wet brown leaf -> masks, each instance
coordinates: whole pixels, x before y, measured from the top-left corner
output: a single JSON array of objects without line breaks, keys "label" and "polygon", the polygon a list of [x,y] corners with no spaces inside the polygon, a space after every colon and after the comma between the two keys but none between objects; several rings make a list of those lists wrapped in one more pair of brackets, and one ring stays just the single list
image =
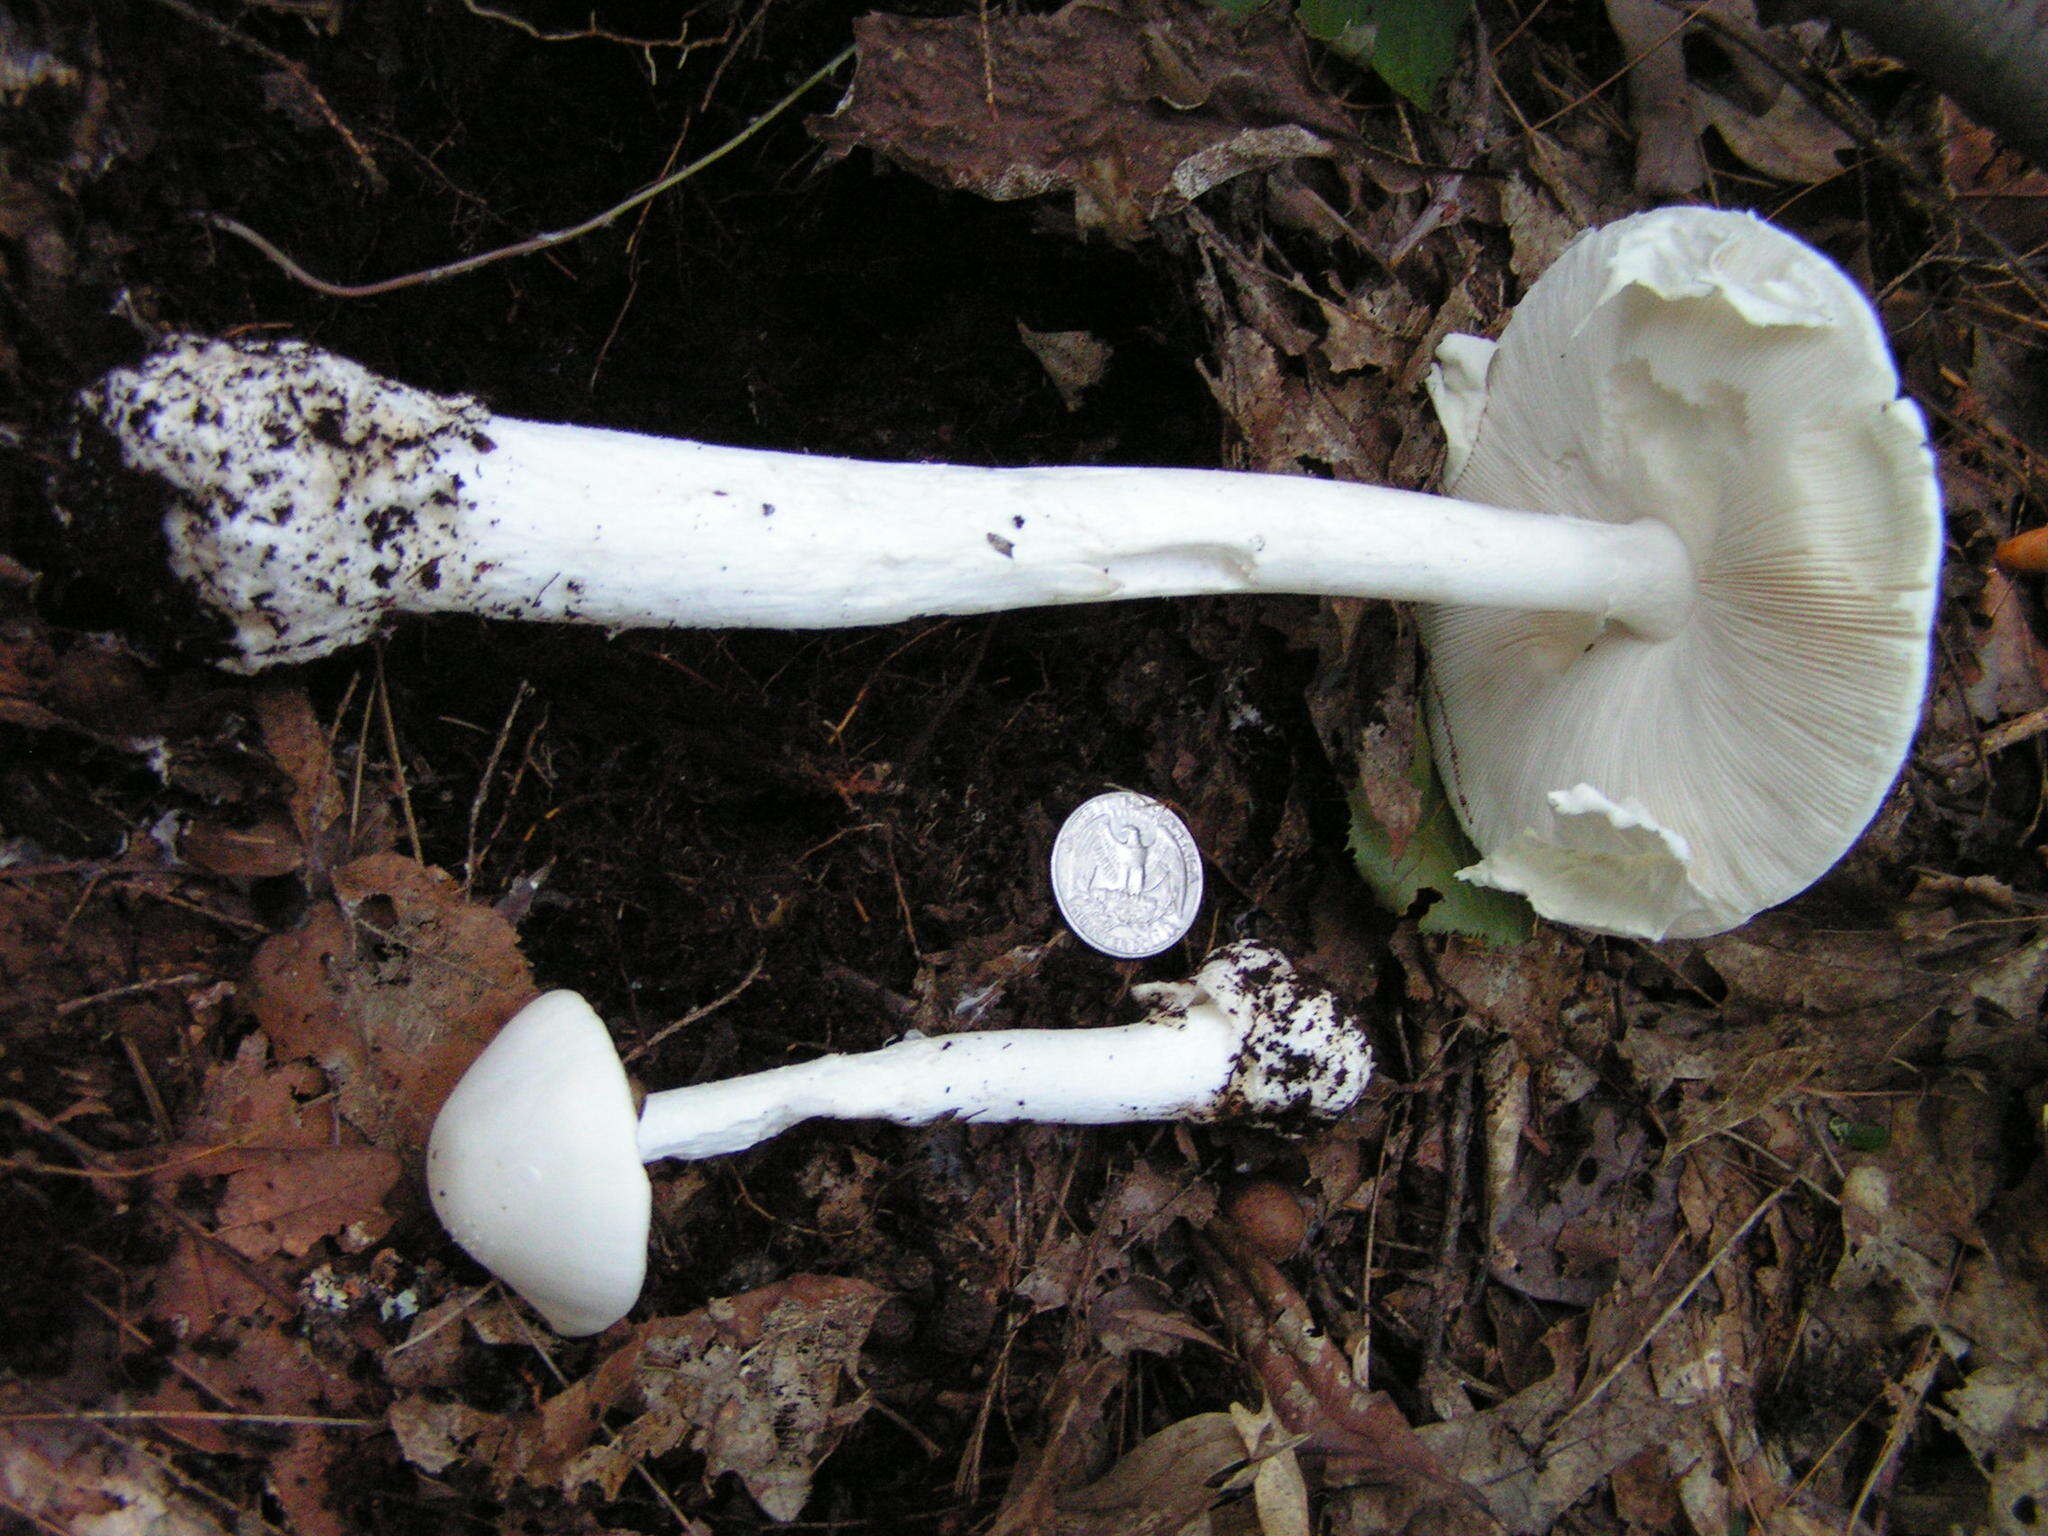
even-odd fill
[{"label": "wet brown leaf", "polygon": [[854,25],[859,54],[853,90],[840,110],[809,125],[839,155],[867,147],[929,180],[1000,201],[1058,193],[1071,194],[1078,226],[1124,242],[1142,238],[1152,220],[1237,175],[1304,156],[1327,156],[1354,136],[1348,120],[1314,83],[1301,33],[1282,15],[1265,12],[1239,24],[1217,8],[1159,0],[1076,0],[1051,17],[992,11],[930,20],[870,13]]},{"label": "wet brown leaf", "polygon": [[253,961],[248,1002],[282,1060],[306,1057],[320,1064],[335,1085],[342,1116],[377,1145],[397,1150],[421,1147],[441,1101],[501,1024],[536,991],[511,925],[486,906],[466,901],[450,877],[396,854],[374,854],[333,872],[334,901],[313,907],[299,930],[268,940]]},{"label": "wet brown leaf", "polygon": [[635,1416],[610,1440],[569,1459],[559,1478],[566,1493],[592,1483],[615,1497],[636,1460],[686,1446],[704,1454],[706,1481],[732,1471],[772,1519],[793,1520],[802,1512],[816,1467],[867,1409],[865,1396],[842,1402],[845,1385],[857,1379],[858,1354],[887,1293],[860,1281],[800,1274],[763,1289],[720,1300],[683,1317],[655,1319],[633,1330],[631,1341],[601,1364],[591,1387],[571,1387],[585,1407],[555,1418],[557,1447],[594,1428],[595,1412],[612,1406]]}]

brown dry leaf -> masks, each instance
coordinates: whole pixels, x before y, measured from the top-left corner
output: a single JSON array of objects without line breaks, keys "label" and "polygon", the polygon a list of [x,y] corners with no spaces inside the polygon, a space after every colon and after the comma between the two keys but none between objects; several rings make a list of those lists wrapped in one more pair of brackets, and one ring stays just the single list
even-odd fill
[{"label": "brown dry leaf", "polygon": [[[195,1226],[176,1227],[176,1247],[155,1274],[144,1316],[151,1329],[135,1347],[137,1370],[162,1379],[136,1406],[165,1411],[255,1411],[281,1415],[352,1416],[364,1410],[364,1389],[344,1365],[317,1350],[301,1329],[297,1296],[271,1273]],[[346,1477],[340,1470],[364,1430],[326,1430],[308,1426],[290,1429],[286,1443],[263,1451],[263,1471],[291,1529],[307,1536],[349,1536],[334,1507],[333,1489]],[[197,1449],[223,1456],[249,1455],[253,1449],[234,1426],[184,1420],[178,1434]]]},{"label": "brown dry leaf", "polygon": [[1519,175],[1509,178],[1503,190],[1502,211],[1509,230],[1512,248],[1511,271],[1526,285],[1548,268],[1586,226],[1564,209],[1544,184]]},{"label": "brown dry leaf", "polygon": [[1100,1479],[1059,1496],[1060,1536],[1152,1536],[1175,1532],[1248,1486],[1256,1472],[1231,1414],[1213,1411],[1177,1421],[1130,1448]]},{"label": "brown dry leaf", "polygon": [[432,1476],[463,1460],[489,1462],[495,1460],[506,1437],[512,1432],[511,1421],[504,1415],[491,1413],[462,1404],[415,1395],[400,1398],[388,1409],[387,1420],[407,1461]]},{"label": "brown dry leaf", "polygon": [[1979,597],[1973,660],[1975,675],[1965,686],[1965,697],[1976,720],[1984,725],[2048,705],[2048,648],[2043,648],[2030,623],[2026,597],[2009,577],[1995,567],[1987,570],[1984,588]]},{"label": "brown dry leaf", "polygon": [[1128,1368],[1121,1359],[1098,1357],[1072,1361],[1063,1366],[1045,1393],[1044,1431],[1042,1444],[1024,1451],[986,1536],[1037,1536],[1051,1528],[1060,1491],[1074,1483],[1080,1468],[1097,1460],[1103,1435],[1103,1407],[1112,1393],[1124,1382]]},{"label": "brown dry leaf", "polygon": [[[1997,1528],[2018,1536],[2034,1526],[2032,1512],[2048,1505],[2048,1305],[2048,1297],[1983,1252],[1968,1255],[1948,1301],[1943,1336],[1966,1376],[1962,1385],[1944,1394],[1942,1418],[1955,1430],[1987,1477],[1989,1514]],[[2038,1223],[2047,1213],[2037,1208],[2027,1214]]]},{"label": "brown dry leaf", "polygon": [[1307,465],[1353,465],[1361,459],[1360,433],[1366,394],[1356,379],[1336,380],[1320,388],[1283,369],[1274,346],[1251,325],[1234,325],[1219,336],[1213,365],[1201,369],[1211,393],[1242,435],[1249,467],[1272,473],[1300,472]]},{"label": "brown dry leaf", "polygon": [[931,20],[872,13],[854,24],[859,58],[853,88],[837,113],[810,121],[811,131],[839,155],[864,146],[934,182],[1002,201],[1062,192],[1072,194],[1077,225],[1124,242],[1142,238],[1150,222],[1236,175],[1306,156],[1327,156],[1354,137],[1347,118],[1314,83],[1301,31],[1276,12],[1236,22],[1218,8],[1170,5],[1161,0],[1075,0],[1051,17],[990,11]]},{"label": "brown dry leaf", "polygon": [[[597,1412],[611,1405],[636,1415],[608,1444],[594,1446],[569,1461],[560,1478],[565,1493],[591,1482],[615,1498],[636,1460],[687,1445],[705,1455],[707,1482],[732,1471],[772,1519],[793,1520],[802,1512],[816,1468],[869,1406],[865,1396],[841,1403],[843,1385],[856,1379],[859,1353],[887,1293],[854,1279],[798,1275],[759,1290],[717,1301],[683,1317],[655,1319],[634,1329],[631,1342],[599,1368],[600,1383],[580,1395]],[[576,1419],[594,1428],[595,1414],[579,1404]]]},{"label": "brown dry leaf", "polygon": [[2018,251],[2034,251],[2048,241],[2048,171],[2032,168],[2022,156],[2003,148],[1992,133],[1971,119],[1946,95],[1939,101],[1942,172],[1948,188],[1976,217]]},{"label": "brown dry leaf", "polygon": [[1842,172],[1846,157],[1855,147],[1854,140],[1789,84],[1778,80],[1760,103],[1745,103],[1704,88],[1696,93],[1705,116],[1738,159],[1765,175],[1797,186],[1826,182]]},{"label": "brown dry leaf", "polygon": [[1605,0],[1608,20],[1628,61],[1628,97],[1631,123],[1637,138],[1635,183],[1639,192],[1662,196],[1682,196],[1696,190],[1706,179],[1706,163],[1698,141],[1702,125],[1669,10],[1657,0]]},{"label": "brown dry leaf", "polygon": [[[1494,1518],[1513,1536],[1539,1536],[1556,1528],[1562,1515],[1616,1469],[1670,1439],[1684,1411],[1659,1399],[1646,1362],[1637,1360],[1615,1378],[1601,1397],[1558,1428],[1581,1386],[1581,1322],[1559,1324],[1543,1340],[1555,1371],[1496,1406],[1467,1417],[1423,1426],[1415,1432],[1451,1473],[1481,1493]],[[1377,1490],[1360,1489],[1353,1501],[1377,1509],[1383,1499]]]},{"label": "brown dry leaf", "polygon": [[1557,925],[1539,925],[1528,940],[1510,947],[1452,936],[1444,941],[1436,959],[1439,978],[1470,1008],[1491,1025],[1509,1034],[1532,1062],[1545,1063],[1566,1047],[1566,1036],[1559,1018],[1585,981],[1587,940]]},{"label": "brown dry leaf", "polygon": [[1717,22],[1747,44],[1726,48],[1734,79],[1730,94],[1707,88],[1690,78],[1681,40],[1689,32],[1721,47],[1713,33],[1675,22],[1672,9],[1656,0],[1607,0],[1608,17],[1628,58],[1631,119],[1638,136],[1636,180],[1638,191],[1673,196],[1688,194],[1706,182],[1707,169],[1697,135],[1711,124],[1738,159],[1764,175],[1796,184],[1820,183],[1841,173],[1842,155],[1854,148],[1854,140],[1807,100],[1766,58],[1788,72],[1799,67],[1797,51],[1785,30],[1759,26],[1754,0],[1707,0]]},{"label": "brown dry leaf", "polygon": [[1490,1264],[1495,1280],[1535,1299],[1586,1307],[1607,1293],[1624,1261],[1650,1264],[1675,1233],[1675,1188],[1669,1173],[1658,1174],[1645,1127],[1605,1105],[1596,1105],[1590,1133],[1560,1171],[1557,1159],[1532,1159],[1519,1166],[1496,1222]]},{"label": "brown dry leaf", "polygon": [[1080,409],[1087,390],[1100,383],[1106,377],[1113,353],[1111,347],[1090,331],[1034,331],[1020,321],[1017,328],[1022,341],[1038,360],[1069,412]]},{"label": "brown dry leaf", "polygon": [[1354,292],[1341,302],[1317,296],[1327,333],[1318,346],[1332,373],[1341,374],[1373,369],[1384,371],[1394,369],[1406,359],[1426,323],[1423,307],[1396,283],[1388,282]]},{"label": "brown dry leaf", "polygon": [[290,822],[304,847],[312,848],[347,811],[348,803],[333,762],[327,733],[321,725],[304,690],[297,687],[270,686],[258,690],[253,703],[265,751],[290,783],[289,806]]},{"label": "brown dry leaf", "polygon": [[1193,1177],[1173,1177],[1142,1160],[1116,1179],[1097,1205],[1093,1229],[1087,1233],[1059,1238],[1042,1246],[1016,1291],[1041,1312],[1085,1302],[1123,1281],[1130,1273],[1132,1252],[1155,1239],[1177,1219],[1203,1224],[1215,1213],[1217,1197],[1213,1185]]},{"label": "brown dry leaf", "polygon": [[1844,1254],[1829,1301],[1831,1319],[1842,1321],[1858,1291],[1883,1298],[1890,1305],[1889,1328],[1903,1333],[1928,1327],[1964,1381],[1940,1397],[1937,1409],[1966,1445],[1987,1478],[1988,1520],[1998,1529],[2019,1533],[2029,1528],[2028,1511],[2048,1503],[2048,1290],[2034,1254],[2048,1211],[2048,1183],[2039,1164],[2018,1187],[2000,1194],[2009,1148],[2002,1134],[1995,1095],[1950,1086],[1950,1091],[1889,1105],[1886,1146],[1852,1166],[1841,1190]]},{"label": "brown dry leaf", "polygon": [[376,1145],[396,1150],[421,1147],[441,1101],[501,1024],[536,991],[512,926],[490,908],[467,901],[448,875],[388,852],[357,860],[333,872],[334,902],[314,907],[300,928],[266,942],[252,965],[248,1002],[281,1061],[305,1056],[321,1065],[336,1088],[342,1116]]},{"label": "brown dry leaf", "polygon": [[[92,1536],[227,1536],[245,1526],[224,1524],[214,1510],[180,1486],[159,1459],[120,1438],[111,1437],[84,1423],[18,1423],[0,1426],[0,1505],[25,1522],[20,1528]],[[35,1401],[10,1392],[7,1402],[8,1411],[37,1411]]]}]

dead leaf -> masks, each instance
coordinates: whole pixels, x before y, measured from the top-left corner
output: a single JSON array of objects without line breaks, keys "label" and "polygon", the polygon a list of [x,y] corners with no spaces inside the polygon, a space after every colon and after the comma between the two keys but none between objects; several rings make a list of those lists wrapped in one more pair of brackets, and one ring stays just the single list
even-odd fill
[{"label": "dead leaf", "polygon": [[1213,1411],[1181,1419],[1139,1442],[1097,1480],[1059,1496],[1062,1536],[1141,1536],[1175,1532],[1244,1488],[1256,1473],[1231,1413]]},{"label": "dead leaf", "polygon": [[1042,1443],[1025,1451],[987,1536],[1033,1536],[1048,1529],[1059,1493],[1074,1481],[1079,1468],[1093,1461],[1098,1453],[1103,1427],[1103,1408],[1110,1395],[1125,1381],[1128,1367],[1121,1359],[1098,1357],[1070,1362],[1062,1367],[1045,1394],[1045,1429]]},{"label": "dead leaf", "polygon": [[2048,653],[2032,630],[2026,597],[2008,575],[1993,567],[1986,571],[1984,588],[1979,598],[1973,658],[1977,675],[1965,686],[1965,696],[1977,721],[1986,724],[2039,709],[2048,703]]},{"label": "dead leaf", "polygon": [[866,1281],[799,1274],[769,1287],[711,1303],[687,1316],[655,1319],[633,1330],[632,1341],[599,1368],[600,1384],[581,1395],[598,1412],[611,1405],[636,1415],[608,1443],[591,1447],[567,1462],[559,1480],[565,1493],[595,1482],[607,1498],[616,1497],[635,1461],[686,1445],[706,1456],[706,1481],[734,1472],[773,1520],[793,1520],[802,1512],[816,1467],[868,1407],[864,1397],[841,1403],[842,1388],[856,1378],[859,1351],[887,1294]]},{"label": "dead leaf", "polygon": [[334,901],[313,907],[300,928],[267,941],[252,964],[248,1002],[282,1061],[304,1056],[320,1064],[335,1086],[342,1116],[376,1145],[396,1150],[422,1147],[439,1104],[492,1035],[536,991],[511,925],[489,908],[466,900],[450,877],[396,854],[375,854],[333,872]]},{"label": "dead leaf", "polygon": [[1315,83],[1301,34],[1284,16],[1263,14],[1241,23],[1217,8],[1172,6],[1157,0],[1075,0],[1053,16],[988,12],[934,20],[871,13],[854,24],[859,58],[853,88],[837,113],[810,121],[811,131],[839,155],[865,146],[931,181],[1003,201],[1061,192],[1072,196],[1077,225],[1127,243],[1143,237],[1151,221],[1244,172],[1306,156],[1327,156],[1355,137],[1348,120]]},{"label": "dead leaf", "polygon": [[[84,1536],[231,1536],[211,1510],[177,1483],[162,1461],[122,1439],[111,1438],[85,1423],[19,1423],[0,1426],[0,1502],[24,1522],[20,1529],[71,1532]],[[6,1400],[9,1411],[33,1412],[41,1405],[15,1391]]]},{"label": "dead leaf", "polygon": [[1738,159],[1760,173],[1798,186],[1824,182],[1840,174],[1856,142],[1788,83],[1778,81],[1773,92],[1760,107],[1748,106],[1712,90],[1696,92],[1705,116]]},{"label": "dead leaf", "polygon": [[2048,242],[2048,171],[2032,167],[2022,156],[2004,148],[1991,132],[1968,117],[1952,99],[1943,95],[1939,103],[1942,173],[1948,188],[1980,220],[2016,250],[2031,251]]},{"label": "dead leaf", "polygon": [[1705,182],[1706,164],[1698,142],[1701,124],[1671,13],[1659,0],[1605,0],[1608,21],[1628,63],[1628,97],[1631,123],[1637,139],[1635,183],[1639,192],[1661,196],[1684,196]]},{"label": "dead leaf", "polygon": [[1111,347],[1089,331],[1034,331],[1019,321],[1017,328],[1021,339],[1042,365],[1068,412],[1081,408],[1086,391],[1100,383],[1107,374],[1112,355]]}]

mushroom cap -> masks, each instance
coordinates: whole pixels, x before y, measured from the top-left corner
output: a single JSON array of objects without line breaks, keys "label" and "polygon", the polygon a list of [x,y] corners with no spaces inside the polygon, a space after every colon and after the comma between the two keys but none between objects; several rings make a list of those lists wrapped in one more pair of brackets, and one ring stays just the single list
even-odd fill
[{"label": "mushroom cap", "polygon": [[1495,347],[1465,336],[1448,342],[1430,386],[1451,443],[1446,488],[1461,498],[1585,519],[1661,518],[1682,539],[1695,569],[1697,597],[1675,632],[1658,639],[1578,616],[1439,606],[1421,620],[1431,659],[1430,724],[1438,764],[1462,822],[1484,856],[1463,878],[1524,893],[1543,916],[1637,938],[1688,937],[1720,932],[1805,889],[1838,860],[1876,813],[1912,741],[1925,685],[1942,528],[1938,487],[1921,412],[1903,398],[1877,314],[1829,259],[1751,215],[1685,207],[1642,214],[1582,235],[1530,289]]},{"label": "mushroom cap", "polygon": [[637,1113],[629,1083],[607,1029],[580,995],[552,990],[517,1012],[468,1070],[442,1107],[430,1137],[426,1170],[432,1203],[444,1226],[465,1250],[535,1307],[559,1334],[575,1336],[599,1332],[629,1312],[643,1287],[652,1190],[637,1148]]}]

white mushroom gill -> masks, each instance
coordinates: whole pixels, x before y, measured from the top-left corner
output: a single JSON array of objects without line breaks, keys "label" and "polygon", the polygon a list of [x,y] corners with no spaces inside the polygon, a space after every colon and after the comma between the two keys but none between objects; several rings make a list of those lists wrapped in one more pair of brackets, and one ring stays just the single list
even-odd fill
[{"label": "white mushroom gill", "polygon": [[1689,621],[1658,642],[1562,616],[1445,605],[1425,611],[1433,741],[1454,802],[1484,857],[1465,878],[1525,893],[1546,917],[1647,938],[1715,933],[1797,893],[1838,859],[1872,817],[1896,774],[1919,716],[1941,539],[1940,505],[1922,417],[1900,393],[1876,315],[1848,278],[1810,248],[1755,218],[1702,210],[1666,210],[1591,232],[1570,247],[1517,310],[1496,349],[1454,343],[1432,388],[1453,447],[1449,488],[1461,496],[1593,519],[1663,518],[1687,545],[1699,585]]}]

